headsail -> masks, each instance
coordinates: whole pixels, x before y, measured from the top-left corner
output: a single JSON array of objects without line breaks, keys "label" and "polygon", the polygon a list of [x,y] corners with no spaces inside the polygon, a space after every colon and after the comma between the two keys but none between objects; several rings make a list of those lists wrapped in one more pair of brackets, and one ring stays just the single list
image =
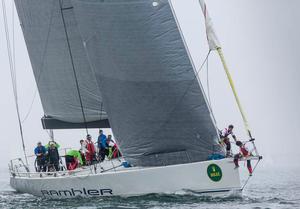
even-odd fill
[{"label": "headsail", "polygon": [[215,50],[219,48],[220,46],[220,44],[214,29],[213,24],[213,23],[209,14],[207,8],[206,4],[204,0],[199,0],[199,1],[202,11],[204,15],[205,20],[206,32],[208,42],[210,50]]},{"label": "headsail", "polygon": [[169,1],[165,0],[154,1],[148,0],[106,0],[102,1],[88,0],[71,0],[74,9],[90,60],[103,95],[103,99],[113,132],[126,159],[134,165],[149,166],[185,163],[205,160],[218,146],[218,135],[207,104],[204,93],[195,73],[195,69],[183,40]]},{"label": "headsail", "polygon": [[[72,6],[69,1],[64,0],[61,6],[59,0],[15,0],[16,5],[23,31],[38,88],[46,118],[43,122],[44,128],[60,128],[62,123],[69,128],[84,128],[83,124],[84,120],[81,108],[78,92],[76,88],[75,78],[72,69],[72,65],[70,57],[71,52],[74,59],[74,67],[76,71],[79,86],[79,90],[81,94],[83,110],[86,118],[86,122],[93,122],[108,119],[102,103],[102,98],[93,72],[88,61],[77,25]],[[61,12],[63,12],[66,25],[66,29],[64,26]],[[65,29],[68,31],[69,36],[66,38]],[[70,50],[68,49],[67,38],[70,43]]]}]

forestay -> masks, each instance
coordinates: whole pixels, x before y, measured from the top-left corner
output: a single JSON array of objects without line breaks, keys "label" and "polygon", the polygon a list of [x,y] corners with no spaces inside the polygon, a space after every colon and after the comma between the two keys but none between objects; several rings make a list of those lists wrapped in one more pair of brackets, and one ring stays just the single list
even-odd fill
[{"label": "forestay", "polygon": [[[61,0],[15,0],[27,47],[42,103],[45,115],[49,118],[64,122],[70,122],[65,127],[72,128],[72,123],[77,123],[76,127],[80,127],[79,123],[84,123],[84,118],[81,108],[80,101],[70,55],[73,56],[75,72],[76,73],[79,86],[79,91],[82,98],[82,104],[87,123],[90,122],[106,119],[107,115],[102,104],[102,99],[99,88],[85,52],[72,7],[69,1],[65,1],[60,5]],[[61,12],[63,12],[66,28],[64,26]],[[70,51],[67,42],[68,37],[70,44]],[[57,126],[61,123],[55,123],[53,127]],[[66,36],[66,30],[68,35]]]},{"label": "forestay", "polygon": [[154,1],[150,0],[71,0],[91,64],[95,72],[97,82],[101,89],[104,105],[108,114],[110,124],[123,154],[128,161],[134,165],[147,166],[153,166],[186,163],[206,160],[213,151],[220,148],[217,142],[218,137],[217,130],[214,123],[201,86],[196,77],[195,70],[186,48],[169,1],[165,0]]}]

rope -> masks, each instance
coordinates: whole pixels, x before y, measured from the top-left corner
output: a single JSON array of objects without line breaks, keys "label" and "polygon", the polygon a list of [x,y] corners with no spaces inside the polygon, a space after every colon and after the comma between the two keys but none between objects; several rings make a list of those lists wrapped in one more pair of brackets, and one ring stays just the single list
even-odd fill
[{"label": "rope", "polygon": [[208,99],[209,105],[211,108],[212,111],[211,102],[210,90],[209,79],[209,59],[207,59],[207,63],[206,61],[207,65],[206,64],[207,75],[207,85]]},{"label": "rope", "polygon": [[34,95],[28,110],[25,116],[21,122],[22,124],[25,123],[25,122],[28,118],[31,113],[33,106],[36,96],[37,92],[37,87],[34,94]]},{"label": "rope", "polygon": [[69,35],[66,26],[65,18],[63,12],[63,0],[60,0],[60,7],[62,19],[63,24],[68,48],[71,61],[73,73],[74,73],[75,82],[77,90],[80,103],[82,114],[86,131],[87,135],[88,134],[88,130],[86,118],[84,110],[83,105],[82,99],[79,86],[77,75],[75,68],[75,66],[73,56],[71,49],[70,41],[69,40]]},{"label": "rope", "polygon": [[[28,161],[26,153],[25,143],[24,139],[22,123],[21,123],[19,107],[18,101],[17,86],[16,72],[15,65],[15,49],[11,49],[9,34],[8,24],[6,10],[5,0],[2,0],[2,8],[4,24],[5,29],[5,33],[7,45],[7,50],[9,61],[10,71],[13,89],[15,103],[18,121],[23,150],[27,168],[29,166]],[[13,29],[13,42],[16,41],[14,39],[14,31]],[[13,43],[13,48],[14,47],[15,47],[15,44]]]},{"label": "rope", "polygon": [[[87,39],[83,41],[83,45],[86,51],[87,60],[90,66],[91,70],[95,76],[95,71],[92,64],[91,63],[89,55],[88,51],[87,53],[86,44],[88,43],[89,39]],[[106,111],[103,108],[103,97],[101,94],[100,114],[100,121],[102,120],[103,112],[104,111]],[[100,92],[100,88],[98,82],[96,82],[96,85]]]},{"label": "rope", "polygon": [[[174,108],[170,112],[168,118],[170,118],[171,114],[175,111],[177,107],[184,99],[184,98],[189,91],[191,87],[194,83],[195,80],[198,79],[198,76],[201,71],[203,68],[211,52],[211,50],[209,50],[207,54],[198,71],[196,72],[195,73],[194,77],[191,81],[189,86],[188,86],[183,94],[179,100],[178,98],[178,100],[174,106]],[[159,127],[163,128],[165,124],[169,123],[168,122],[168,120],[167,120]],[[154,136],[153,134],[152,138]],[[207,142],[206,142],[207,144],[209,143]],[[203,143],[205,143],[204,141]]]},{"label": "rope", "polygon": [[193,84],[194,80],[198,78],[199,74],[203,68],[208,59],[209,56],[211,51],[208,51],[208,52],[205,59],[201,65],[199,69],[196,73],[192,81],[191,82],[191,83],[187,88],[183,95],[179,101],[178,103],[177,101],[176,107],[175,105],[175,109],[177,106],[183,99],[189,90],[190,88]]},{"label": "rope", "polygon": [[14,5],[14,1],[11,1],[12,15],[12,40],[13,48],[12,46],[13,50],[13,56],[12,54],[13,59],[14,69],[16,69],[16,63],[15,59],[16,61],[15,54],[15,20]]},{"label": "rope", "polygon": [[[241,187],[241,191],[243,191],[245,187],[248,183],[252,176],[251,174],[247,179],[242,188]],[[253,174],[256,169],[257,165],[258,165],[261,159],[259,159],[253,169],[252,174]]]},{"label": "rope", "polygon": [[208,106],[210,110],[212,117],[213,120],[215,124],[217,131],[219,131],[217,121],[216,121],[212,106],[211,101],[210,91],[209,78],[209,58],[208,56],[206,62],[207,78],[207,88]]}]

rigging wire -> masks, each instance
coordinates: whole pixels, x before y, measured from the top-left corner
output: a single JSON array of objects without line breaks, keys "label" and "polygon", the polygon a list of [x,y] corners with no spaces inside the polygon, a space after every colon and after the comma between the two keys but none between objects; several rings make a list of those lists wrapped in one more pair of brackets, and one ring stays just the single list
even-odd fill
[{"label": "rigging wire", "polygon": [[[19,127],[23,150],[27,168],[25,169],[28,169],[28,161],[26,151],[24,138],[23,129],[20,116],[19,106],[18,102],[17,85],[17,81],[15,65],[15,50],[14,48],[12,50],[11,45],[9,33],[7,16],[6,9],[5,0],[2,0],[2,8],[4,24],[6,40],[8,57],[9,59],[10,73],[12,82],[14,97],[17,115]],[[14,39],[14,29],[13,31],[13,42],[16,41]],[[15,44],[13,43],[13,48],[14,47],[15,47]]]},{"label": "rigging wire", "polygon": [[[173,109],[169,112],[169,114],[168,118],[170,118],[172,114],[176,109],[181,102],[183,101],[185,96],[186,96],[190,89],[193,85],[196,79],[197,81],[198,79],[199,74],[204,67],[211,52],[211,50],[209,50],[206,56],[199,69],[196,71],[194,76],[192,80],[191,78],[190,84],[187,87],[182,95],[175,104]],[[162,123],[161,127],[164,127],[169,121],[170,120],[165,120],[163,124]],[[203,142],[206,143],[208,144],[208,142]]]},{"label": "rigging wire", "polygon": [[[47,33],[46,40],[42,55],[42,59],[41,66],[38,68],[40,69],[39,72],[38,77],[36,80],[36,87],[35,92],[33,96],[32,100],[27,112],[26,112],[25,116],[22,121],[22,125],[27,120],[32,110],[34,102],[35,101],[38,90],[38,87],[37,87],[41,79],[44,69],[45,69],[44,66],[46,54],[49,42],[49,39],[51,31],[54,13],[55,1],[53,1],[51,13],[48,30]],[[24,9],[22,6],[23,12],[24,14]],[[25,19],[25,16],[24,17]]]},{"label": "rigging wire", "polygon": [[207,66],[206,64],[207,76],[207,89],[208,99],[209,105],[212,111],[211,99],[210,92],[209,74],[209,57],[208,57],[206,62]]},{"label": "rigging wire", "polygon": [[[202,94],[204,90],[203,89],[200,79],[198,75],[203,67],[209,56],[211,51],[211,49],[209,49],[209,51],[205,60],[201,66],[198,72],[195,72],[196,70],[195,63],[194,65],[193,60],[190,52],[187,45],[184,35],[180,26],[179,21],[175,13],[175,10],[171,0],[168,0],[169,3],[171,7],[172,11],[174,17],[178,28],[182,39],[184,43],[186,50],[190,59],[192,65],[194,69],[194,73],[196,74],[194,79],[192,80],[194,81],[196,78],[201,89]],[[218,133],[218,130],[216,120],[210,107],[208,104],[207,98],[206,95],[203,95],[205,102],[209,110],[209,113],[214,127],[217,133]],[[190,87],[193,83],[192,81],[191,84],[187,89],[186,93],[183,95],[182,99],[183,99]],[[174,111],[175,111],[177,105],[176,105],[172,112],[170,114]],[[219,138],[219,134],[217,134],[218,140]],[[213,147],[212,152],[214,149]]]},{"label": "rigging wire", "polygon": [[60,7],[62,20],[64,28],[66,38],[67,42],[68,49],[71,61],[73,73],[74,74],[75,82],[77,90],[80,103],[82,114],[86,131],[86,132],[88,136],[88,129],[87,125],[86,116],[84,110],[83,103],[80,91],[79,84],[75,67],[73,56],[69,39],[69,35],[67,29],[64,15],[63,10],[63,0],[60,0]]},{"label": "rigging wire", "polygon": [[[250,175],[245,182],[242,188],[241,187],[242,192],[246,186],[251,178],[253,176],[251,175]],[[257,166],[259,163],[261,159],[262,158],[259,158],[256,164],[253,169],[252,174],[253,174],[257,167]]]},{"label": "rigging wire", "polygon": [[[86,45],[89,40],[87,39],[88,40],[84,40],[83,43],[84,48],[86,51],[87,59],[89,64],[91,68],[91,70],[94,74],[95,76],[95,71],[92,64],[91,63],[89,55],[88,51],[87,53]],[[100,121],[101,121],[104,113],[105,116],[105,113],[102,112],[106,112],[105,111],[103,107],[103,98],[101,94],[100,114]],[[100,88],[98,82],[96,82],[96,85],[100,92]]]},{"label": "rigging wire", "polygon": [[21,122],[23,125],[25,122],[28,118],[32,110],[33,106],[37,93],[37,89],[36,87],[34,95],[28,110],[25,116]]},{"label": "rigging wire", "polygon": [[210,92],[209,76],[209,57],[208,55],[206,62],[207,78],[207,88],[208,106],[210,110],[212,117],[213,120],[215,124],[217,130],[219,131],[218,125],[216,120],[215,117],[214,112],[212,106]]},{"label": "rigging wire", "polygon": [[14,69],[16,69],[16,63],[15,59],[16,61],[15,54],[15,18],[14,5],[14,1],[11,1],[12,15],[12,42],[13,48],[12,46],[13,50],[13,59]]}]

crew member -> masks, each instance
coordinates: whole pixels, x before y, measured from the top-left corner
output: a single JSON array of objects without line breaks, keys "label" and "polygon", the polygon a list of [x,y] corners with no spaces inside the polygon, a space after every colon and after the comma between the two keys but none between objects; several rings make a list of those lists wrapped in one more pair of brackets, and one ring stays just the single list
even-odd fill
[{"label": "crew member", "polygon": [[85,154],[86,163],[87,165],[91,165],[93,160],[94,160],[95,154],[95,147],[93,142],[92,139],[91,135],[88,134],[86,138],[85,144],[86,142],[87,152]]},{"label": "crew member", "polygon": [[46,155],[47,151],[45,147],[44,147],[40,141],[39,143],[38,141],[37,146],[34,150],[34,152],[36,156],[37,168],[37,172],[41,172],[41,171],[45,172],[46,170],[46,165],[45,167],[46,161]]},{"label": "crew member", "polygon": [[87,146],[84,140],[82,140],[84,139],[80,140],[80,144],[81,146],[79,151],[80,151],[83,163],[83,165],[86,165],[85,154],[88,152],[87,147]]},{"label": "crew member", "polygon": [[[244,144],[240,141],[237,141],[236,144],[240,149],[240,152],[234,156],[235,169],[236,168],[240,167],[239,166],[238,161],[239,159],[244,157],[246,158],[251,156],[251,154],[247,149]],[[247,166],[249,173],[250,177],[251,176],[253,171],[252,168],[250,159],[247,159]]]},{"label": "crew member", "polygon": [[235,142],[237,141],[236,138],[237,137],[233,134],[233,130],[234,126],[233,125],[229,125],[227,129],[226,127],[220,134],[221,143],[222,141],[226,146],[226,157],[230,157],[232,156],[231,153],[231,145],[229,137],[231,135]]},{"label": "crew member", "polygon": [[49,142],[48,153],[47,157],[48,159],[48,172],[52,168],[54,167],[56,171],[59,171],[59,158],[60,160],[58,149],[56,145],[58,144],[53,141],[51,142]]},{"label": "crew member", "polygon": [[112,136],[110,135],[109,134],[106,140],[106,144],[108,149],[108,153],[105,154],[108,154],[108,159],[112,159],[117,158],[121,156],[121,153],[120,153],[116,143],[112,140]]},{"label": "crew member", "polygon": [[80,151],[75,150],[72,150],[68,151],[65,157],[66,165],[68,170],[73,170],[77,168],[78,167],[83,165],[83,163]]},{"label": "crew member", "polygon": [[106,137],[107,139],[106,135],[103,134],[103,130],[99,130],[99,134],[97,142],[98,152],[99,160],[102,161],[105,159],[106,147],[107,149],[106,141]]}]

